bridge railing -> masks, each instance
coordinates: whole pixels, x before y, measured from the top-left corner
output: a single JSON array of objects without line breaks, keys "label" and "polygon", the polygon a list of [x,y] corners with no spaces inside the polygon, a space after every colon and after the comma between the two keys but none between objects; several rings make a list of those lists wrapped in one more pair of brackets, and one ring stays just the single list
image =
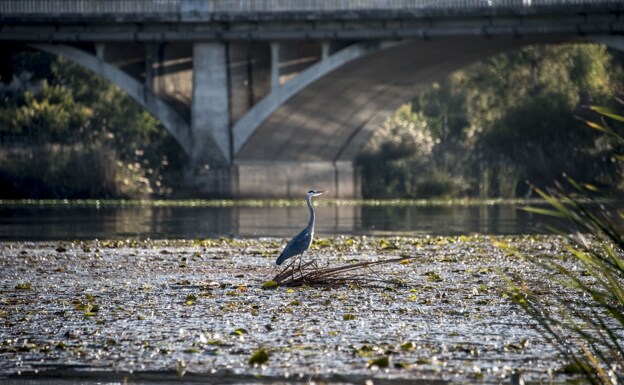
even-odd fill
[{"label": "bridge railing", "polygon": [[151,13],[179,13],[181,0],[107,0],[103,1],[99,0],[0,0],[0,15],[23,14],[71,14],[75,15],[86,14],[128,14]]},{"label": "bridge railing", "polygon": [[[241,1],[216,0],[211,3],[215,13],[262,12],[287,12],[310,11],[330,12],[343,11],[371,11],[380,10],[397,11],[415,9],[470,9],[493,8],[511,8],[546,5],[576,5],[613,3],[615,0],[297,0],[293,1],[285,0],[263,0]],[[194,2],[203,0],[190,0]]]},{"label": "bridge railing", "polygon": [[512,8],[566,6],[589,6],[621,3],[621,0],[0,0],[0,16],[31,15],[64,15],[85,16],[108,15],[149,15],[194,13],[217,14],[296,12],[318,12],[397,11],[405,11],[422,9],[453,10],[462,10],[490,8]]}]

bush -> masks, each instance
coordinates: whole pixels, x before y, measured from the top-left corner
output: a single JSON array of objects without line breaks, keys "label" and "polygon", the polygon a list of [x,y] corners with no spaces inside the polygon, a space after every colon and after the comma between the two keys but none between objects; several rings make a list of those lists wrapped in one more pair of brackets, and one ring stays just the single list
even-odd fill
[{"label": "bush", "polygon": [[147,179],[140,168],[120,162],[114,150],[99,145],[86,147],[81,144],[69,145],[48,144],[33,147],[0,149],[0,199],[37,198],[79,199],[92,198],[148,198],[153,192]]},{"label": "bush", "polygon": [[413,190],[414,192],[412,198],[448,198],[448,199],[462,196],[465,192],[466,183],[461,177],[459,178],[443,170],[435,169],[427,173],[420,175],[415,181]]}]

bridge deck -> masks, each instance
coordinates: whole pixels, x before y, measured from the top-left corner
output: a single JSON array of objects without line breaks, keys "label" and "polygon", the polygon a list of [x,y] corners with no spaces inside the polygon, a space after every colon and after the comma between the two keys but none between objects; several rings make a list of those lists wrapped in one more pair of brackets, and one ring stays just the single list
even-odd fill
[{"label": "bridge deck", "polygon": [[198,21],[302,19],[308,20],[323,19],[387,19],[391,17],[412,18],[448,16],[489,15],[510,13],[517,15],[553,12],[560,14],[565,11],[572,14],[605,9],[624,9],[622,2],[617,0],[388,0],[384,1],[372,0],[250,0],[246,1],[224,0],[213,1],[195,0],[108,0],[104,1],[90,0],[0,0],[0,19],[19,18],[23,21],[48,19],[62,17],[85,19],[94,18],[98,20],[109,18],[118,22],[125,19],[137,21]]}]

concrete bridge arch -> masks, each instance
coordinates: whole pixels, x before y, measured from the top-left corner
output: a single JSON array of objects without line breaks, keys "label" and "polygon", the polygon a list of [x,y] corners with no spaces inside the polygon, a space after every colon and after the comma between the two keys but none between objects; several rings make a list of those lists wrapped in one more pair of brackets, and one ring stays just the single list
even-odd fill
[{"label": "concrete bridge arch", "polygon": [[178,142],[185,152],[190,153],[192,150],[192,142],[187,121],[168,105],[156,97],[138,81],[114,66],[99,59],[95,56],[91,55],[84,51],[67,45],[37,44],[30,44],[29,46],[35,49],[65,58],[103,77],[119,87],[148,111],[153,114]]},{"label": "concrete bridge arch", "polygon": [[236,154],[234,163],[237,173],[237,191],[256,191],[270,196],[275,189],[274,182],[282,188],[277,195],[293,196],[307,184],[315,185],[317,181],[329,181],[337,196],[359,196],[359,182],[351,185],[350,181],[359,177],[353,163],[374,132],[402,104],[453,72],[497,54],[536,44],[556,44],[568,42],[599,42],[614,46],[624,43],[624,38],[601,36],[591,38],[568,35],[556,36],[548,35],[529,37],[498,37],[489,39],[473,36],[438,38],[432,40],[414,39],[380,46],[353,60],[349,61],[310,84],[282,103],[263,121],[258,123]]}]

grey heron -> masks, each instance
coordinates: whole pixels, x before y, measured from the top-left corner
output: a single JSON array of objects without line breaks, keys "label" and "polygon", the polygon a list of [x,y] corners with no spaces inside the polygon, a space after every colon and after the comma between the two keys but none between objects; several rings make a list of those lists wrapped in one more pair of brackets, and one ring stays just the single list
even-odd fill
[{"label": "grey heron", "polygon": [[310,215],[309,221],[307,227],[305,228],[289,241],[282,252],[276,260],[276,265],[281,265],[286,260],[299,254],[300,258],[303,254],[311,245],[314,233],[315,217],[315,212],[311,201],[312,197],[320,195],[326,191],[318,190],[310,190],[306,195],[306,202],[309,209]]}]

